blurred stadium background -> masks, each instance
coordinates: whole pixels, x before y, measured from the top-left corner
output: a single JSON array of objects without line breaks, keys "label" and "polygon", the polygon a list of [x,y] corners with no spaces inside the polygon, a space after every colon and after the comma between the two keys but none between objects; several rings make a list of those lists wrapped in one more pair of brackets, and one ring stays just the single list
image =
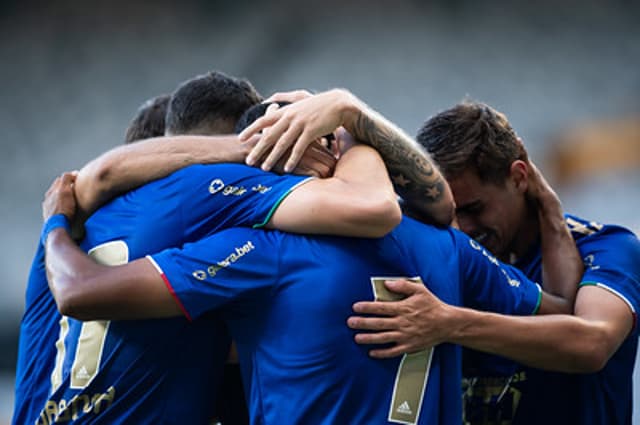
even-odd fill
[{"label": "blurred stadium background", "polygon": [[0,424],[8,423],[12,413],[14,372],[19,322],[24,305],[23,296],[29,266],[41,226],[40,201],[51,180],[62,171],[79,167],[102,152],[122,142],[124,129],[139,105],[149,97],[172,91],[179,81],[214,68],[251,79],[262,93],[303,87],[319,90],[340,86],[348,88],[413,135],[426,117],[468,96],[486,102],[506,112],[534,158],[559,191],[566,209],[592,219],[617,222],[640,232],[640,78],[640,3],[631,1],[596,1],[480,2],[460,0],[424,1],[328,1],[306,4],[302,2],[200,1],[82,1],[61,0],[54,2],[1,2],[0,7],[0,81],[4,81],[0,103],[1,155],[0,186],[2,295],[0,299]]}]

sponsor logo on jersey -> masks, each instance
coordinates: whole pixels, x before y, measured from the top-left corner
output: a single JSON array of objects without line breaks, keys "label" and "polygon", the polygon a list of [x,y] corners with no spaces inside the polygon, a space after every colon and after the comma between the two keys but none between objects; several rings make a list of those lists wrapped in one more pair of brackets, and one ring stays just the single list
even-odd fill
[{"label": "sponsor logo on jersey", "polygon": [[[481,251],[482,255],[486,258],[493,264],[500,267],[499,261],[493,256],[483,247],[478,242],[473,239],[469,239],[470,246],[476,250]],[[513,287],[519,287],[521,283],[520,281],[516,279],[511,277],[503,268],[500,269],[507,280],[508,284]]]},{"label": "sponsor logo on jersey", "polygon": [[241,186],[225,185],[222,179],[218,178],[212,180],[209,186],[209,191],[212,195],[220,193],[224,196],[240,196],[246,193],[247,191],[246,187]]},{"label": "sponsor logo on jersey", "polygon": [[246,243],[239,247],[235,247],[233,252],[232,252],[224,259],[214,264],[208,266],[206,270],[197,270],[193,271],[192,275],[198,280],[202,280],[206,279],[207,275],[213,277],[216,275],[219,270],[227,267],[234,263],[244,256],[256,248],[251,241],[247,241]]},{"label": "sponsor logo on jersey", "polygon": [[584,265],[591,270],[596,270],[600,269],[600,266],[594,264],[595,258],[595,254],[591,254],[584,257],[583,262],[584,260]]},{"label": "sponsor logo on jersey", "polygon": [[263,194],[271,190],[271,187],[265,186],[261,184],[259,184],[251,188],[252,191],[261,193],[262,194]]}]

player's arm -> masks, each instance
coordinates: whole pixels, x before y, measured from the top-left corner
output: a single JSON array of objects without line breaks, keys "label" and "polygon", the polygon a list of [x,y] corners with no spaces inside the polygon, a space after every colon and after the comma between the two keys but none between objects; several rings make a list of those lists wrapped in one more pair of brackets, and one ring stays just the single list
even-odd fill
[{"label": "player's arm", "polygon": [[[292,147],[291,153],[285,169],[292,169],[299,159],[306,146],[318,137],[331,132],[342,125],[356,138],[378,150],[384,161],[398,193],[422,216],[437,224],[445,225],[451,222],[454,208],[453,197],[448,185],[427,154],[421,149],[417,143],[398,128],[346,90],[336,89],[306,98],[261,117],[241,133],[241,139],[245,139],[268,127],[268,132],[255,146],[247,158],[247,163],[254,164],[264,157],[262,164],[263,169],[270,169],[287,150]],[[290,100],[284,96],[275,100]]]},{"label": "player's arm", "polygon": [[[572,313],[577,289],[584,272],[584,266],[574,240],[565,222],[560,199],[537,168],[532,162],[515,161],[511,167],[523,167],[527,175],[527,197],[537,207],[541,236],[542,274],[542,283],[545,290],[548,294],[556,296],[555,301],[566,304],[564,309]],[[549,303],[542,303],[540,311],[541,315],[555,312],[546,308]]]},{"label": "player's arm", "polygon": [[[404,281],[387,283],[389,289],[407,294],[403,308],[413,313],[397,317],[394,303],[380,303],[376,313],[387,317],[372,319],[353,317],[349,319],[349,325],[354,328],[381,331],[376,333],[356,335],[356,342],[364,344],[376,344],[402,341],[392,348],[371,350],[371,356],[385,358],[447,342],[506,357],[535,368],[574,373],[590,373],[600,370],[617,349],[630,331],[633,324],[631,311],[617,296],[595,287],[586,287],[579,290],[576,302],[576,316],[558,314],[543,316],[510,316],[447,305],[436,298],[427,288]],[[371,309],[361,309],[356,304],[356,312],[369,313]],[[361,320],[370,321],[365,327]]]},{"label": "player's arm", "polygon": [[[76,196],[78,203],[78,219],[83,220],[106,202],[123,193],[149,182],[166,176],[177,170],[194,164],[243,163],[252,146],[256,143],[259,136],[241,144],[236,135],[214,136],[198,136],[190,135],[153,138],[115,148],[88,163],[80,170],[75,186]],[[315,146],[310,146],[305,152],[303,161],[294,171],[295,173],[320,177],[330,176],[336,161],[332,155]]]},{"label": "player's arm", "polygon": [[483,351],[504,356],[533,367],[556,371],[574,373],[593,373],[603,368],[631,331],[633,324],[633,316],[629,308],[618,296],[596,287],[585,287],[578,292],[575,308],[575,316],[565,315],[555,315],[531,317],[507,316],[448,306],[449,312],[444,313],[448,320],[443,321],[442,325],[449,330],[446,341]]},{"label": "player's arm", "polygon": [[[75,201],[72,188],[75,177],[72,173],[66,173],[54,181],[45,198],[43,205],[43,213],[46,223],[43,237],[46,251],[45,260],[49,284],[61,314],[84,320],[113,319],[126,319],[179,316],[182,312],[165,285],[161,276],[148,259],[142,259],[120,266],[107,266],[98,264],[78,247],[63,226],[51,228],[57,218],[58,225],[63,224],[64,217],[72,218],[75,211]],[[51,216],[56,216],[53,221],[48,220]]]},{"label": "player's arm", "polygon": [[[366,145],[352,145],[340,158],[336,165],[334,175],[327,179],[315,179],[299,187],[285,198],[268,224],[268,227],[296,233],[331,234],[361,237],[381,237],[393,229],[401,220],[401,211],[394,191],[385,170],[385,166],[377,152]],[[343,131],[338,137],[344,142],[352,136]]]},{"label": "player's arm", "polygon": [[114,148],[88,163],[80,170],[75,185],[76,196],[78,204],[78,216],[86,218],[98,208],[114,197],[146,183],[166,176],[179,169],[198,163],[243,162],[251,145],[239,143],[236,136],[179,136],[154,138]]}]

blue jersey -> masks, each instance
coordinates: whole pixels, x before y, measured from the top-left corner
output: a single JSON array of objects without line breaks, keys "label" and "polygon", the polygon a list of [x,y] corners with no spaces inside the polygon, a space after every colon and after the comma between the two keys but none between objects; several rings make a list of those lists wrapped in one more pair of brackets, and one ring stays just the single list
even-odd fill
[{"label": "blue jersey", "polygon": [[374,360],[367,353],[370,347],[355,345],[353,331],[345,326],[354,302],[370,298],[381,290],[377,285],[384,277],[403,276],[421,278],[434,293],[445,302],[458,305],[473,300],[473,304],[509,314],[531,314],[537,307],[541,293],[538,285],[528,280],[521,272],[500,264],[480,246],[460,232],[429,227],[405,218],[398,228],[383,239],[363,239],[291,235],[279,232],[257,232],[250,229],[230,229],[186,247],[182,250],[173,249],[150,257],[189,314],[196,318],[218,307],[238,347],[253,424],[320,424],[374,423],[461,424],[460,377],[460,348],[446,344],[398,359]]},{"label": "blue jersey", "polygon": [[16,368],[15,397],[13,420],[14,425],[34,422],[49,394],[50,388],[49,381],[56,355],[55,342],[58,337],[59,329],[58,323],[60,319],[55,301],[50,292],[47,281],[44,259],[45,249],[40,241],[31,266],[26,289],[25,300],[25,312],[21,321],[17,363]]},{"label": "blue jersey", "polygon": [[[42,294],[37,303],[28,301],[22,328],[40,328],[42,322],[48,326],[41,342],[35,333],[22,334],[18,368],[26,372],[18,376],[14,423],[74,423],[169,423],[172,418],[183,417],[189,423],[205,423],[210,413],[207,409],[215,396],[211,390],[220,368],[212,366],[216,360],[222,365],[229,340],[223,325],[213,314],[193,323],[183,319],[152,321],[111,322],[107,321],[81,322],[58,315],[54,300],[48,293],[42,258],[37,258],[39,279],[30,280],[27,292]],[[97,261],[112,265],[120,264],[162,249],[198,239],[214,231],[234,225],[258,227],[266,223],[281,200],[295,187],[307,178],[296,176],[279,176],[241,165],[220,164],[189,167],[121,196],[96,212],[86,223],[87,235],[82,245]],[[22,350],[23,345],[47,357],[42,359]],[[27,393],[29,389],[37,390],[37,399]]]},{"label": "blue jersey", "polygon": [[[486,375],[479,379],[495,384],[492,390],[483,389],[484,394],[502,392],[510,394],[502,399],[508,402],[493,411],[503,413],[503,419],[513,419],[514,424],[630,425],[632,414],[632,377],[638,343],[638,329],[635,325],[632,331],[600,372],[589,374],[568,374],[523,367],[502,358],[493,358],[475,353],[470,357],[478,368],[475,372]],[[640,306],[640,241],[632,232],[619,226],[600,224],[566,214],[566,220],[586,267],[580,286],[595,285],[616,295],[624,301],[635,316]],[[535,248],[517,264],[531,279],[541,279],[542,261],[539,246]],[[479,416],[471,423],[482,423]],[[476,400],[476,407],[481,406],[480,400]],[[501,372],[508,378],[500,379]],[[510,416],[510,411],[515,411],[515,416]],[[487,375],[499,376],[486,379]],[[504,390],[508,387],[512,387],[510,392]]]}]

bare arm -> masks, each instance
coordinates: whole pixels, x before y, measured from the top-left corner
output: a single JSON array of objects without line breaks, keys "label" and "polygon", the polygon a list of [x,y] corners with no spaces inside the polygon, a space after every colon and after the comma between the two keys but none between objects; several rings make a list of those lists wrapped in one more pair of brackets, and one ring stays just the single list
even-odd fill
[{"label": "bare arm", "polygon": [[509,316],[447,305],[438,300],[426,287],[402,281],[387,283],[391,290],[405,294],[407,299],[397,302],[357,303],[353,309],[360,314],[376,314],[382,317],[363,317],[355,316],[348,319],[349,326],[355,329],[378,331],[374,333],[358,333],[355,340],[361,344],[397,343],[393,347],[373,350],[369,353],[374,357],[385,358],[416,351],[444,342],[454,343],[474,349],[504,356],[533,367],[564,372],[589,373],[601,369],[618,348],[631,329],[633,322],[631,311],[620,298],[599,288],[586,286],[579,291],[576,303],[576,316],[557,314],[542,316]]},{"label": "bare arm", "polygon": [[[565,301],[570,314],[572,312],[578,285],[584,272],[584,266],[574,240],[565,222],[561,202],[556,194],[533,163],[528,162],[528,190],[527,194],[537,207],[541,236],[542,272],[542,281],[545,291],[559,297]],[[547,313],[543,309],[541,313]]]},{"label": "bare arm", "polygon": [[[453,216],[453,197],[448,185],[429,157],[416,142],[395,126],[347,91],[337,89],[306,98],[288,106],[279,109],[257,120],[241,134],[241,138],[247,138],[264,129],[268,129],[268,133],[256,145],[247,158],[248,164],[253,164],[266,155],[262,167],[268,170],[289,147],[293,146],[292,152],[287,163],[289,169],[295,165],[305,147],[314,139],[330,132],[342,125],[357,139],[375,148],[382,156],[397,191],[411,205],[413,209],[436,224],[449,224]],[[277,100],[288,100],[280,96]],[[267,151],[272,148],[271,153],[267,155]]]},{"label": "bare arm", "polygon": [[576,306],[576,316],[564,315],[554,315],[534,317],[524,317],[506,316],[452,307],[456,311],[450,314],[451,323],[442,323],[452,331],[447,341],[479,350],[508,357],[521,363],[534,367],[549,370],[572,373],[593,373],[603,368],[632,329],[632,313],[620,298],[599,288],[586,286],[579,291]]},{"label": "bare arm", "polygon": [[[333,234],[363,237],[381,237],[393,229],[401,220],[401,211],[391,184],[386,174],[384,164],[376,151],[365,145],[356,145],[342,155],[336,166],[334,176],[327,179],[316,179],[301,186],[288,196],[278,208],[268,226],[295,233]],[[350,137],[346,132],[340,137]]]},{"label": "bare arm", "polygon": [[77,246],[66,231],[58,229],[51,232],[46,245],[46,263],[49,285],[61,314],[81,320],[106,320],[156,318],[178,316],[183,314],[164,283],[161,276],[148,259],[144,258],[119,266],[109,266],[98,264]]},{"label": "bare arm", "polygon": [[78,217],[85,218],[106,202],[116,196],[153,180],[164,177],[177,170],[196,163],[243,162],[251,145],[239,143],[236,136],[175,136],[149,139],[132,144],[121,146],[111,150],[90,162],[80,170],[75,185],[76,196],[78,204]]},{"label": "bare arm", "polygon": [[410,137],[388,120],[361,102],[352,112],[352,119],[345,122],[345,128],[357,138],[370,145],[380,153],[387,167],[397,193],[403,198],[413,211],[419,214],[421,218],[438,225],[449,225],[453,217],[454,205],[453,196],[448,184],[427,153]]}]

